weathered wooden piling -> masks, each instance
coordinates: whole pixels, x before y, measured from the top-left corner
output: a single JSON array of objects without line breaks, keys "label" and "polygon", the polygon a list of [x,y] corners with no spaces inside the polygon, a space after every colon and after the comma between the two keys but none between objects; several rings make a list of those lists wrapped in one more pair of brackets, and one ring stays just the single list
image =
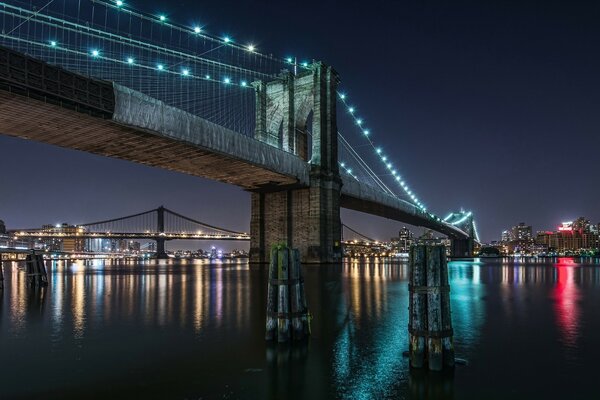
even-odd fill
[{"label": "weathered wooden piling", "polygon": [[441,311],[442,347],[442,351],[443,365],[447,367],[455,367],[455,355],[453,339],[453,332],[450,301],[450,290],[448,272],[448,266],[446,252],[443,250],[441,251],[440,278],[441,285],[445,285],[445,289],[441,291]]},{"label": "weathered wooden piling", "polygon": [[277,278],[278,249],[274,248],[271,251],[268,279],[267,301],[266,324],[266,340],[270,341],[276,339],[277,321],[276,317],[278,306],[278,298],[277,285],[270,283]]},{"label": "weathered wooden piling", "polygon": [[410,256],[410,276],[409,291],[410,295],[409,312],[409,332],[410,334],[409,355],[411,366],[416,368],[420,368],[424,366],[425,350],[426,342],[424,333],[427,328],[427,294],[420,289],[426,286],[427,278],[425,247],[421,246],[411,248]]},{"label": "weathered wooden piling", "polygon": [[266,340],[276,340],[282,343],[291,340],[300,340],[309,335],[309,323],[301,269],[299,251],[295,249],[290,249],[285,246],[275,246],[271,252],[271,260],[269,270],[269,280],[267,294]]},{"label": "weathered wooden piling", "polygon": [[409,312],[409,332],[410,336],[409,349],[410,367],[421,368],[427,365],[430,370],[437,371],[442,370],[444,366],[454,367],[454,359],[453,339],[446,254],[444,245],[418,245],[411,248],[410,257],[410,276],[409,291],[410,295]]},{"label": "weathered wooden piling", "polygon": [[279,292],[278,303],[278,342],[287,342],[290,338],[290,307],[289,309],[290,302],[289,293],[289,249],[285,248],[280,248],[277,255],[278,259],[278,288]]},{"label": "weathered wooden piling", "polygon": [[[4,288],[4,281],[3,268],[3,264],[1,259],[0,260],[0,290],[3,290]],[[0,256],[1,257],[1,253]]]},{"label": "weathered wooden piling", "polygon": [[48,285],[48,280],[47,273],[43,257],[43,255],[39,255],[34,253],[28,255],[26,260],[28,281],[31,287],[44,287]]}]

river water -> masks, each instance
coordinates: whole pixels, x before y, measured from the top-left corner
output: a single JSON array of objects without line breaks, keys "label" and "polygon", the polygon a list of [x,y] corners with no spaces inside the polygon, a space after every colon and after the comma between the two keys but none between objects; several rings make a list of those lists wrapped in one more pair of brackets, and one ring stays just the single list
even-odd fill
[{"label": "river water", "polygon": [[135,262],[115,261],[55,262],[49,265],[50,287],[39,292],[26,287],[26,275],[14,265],[4,264],[5,290],[0,296],[0,398],[247,399],[345,398],[352,399],[412,398],[417,399],[600,399],[600,345],[600,267],[597,260],[556,259],[547,261],[498,260],[450,263],[449,269],[456,353],[469,364],[457,366],[453,373],[437,374],[411,371],[403,354],[408,344],[408,267],[405,262],[378,260],[368,262],[350,261],[338,266],[305,266],[306,293],[313,318],[310,342],[291,346],[271,345],[264,342],[266,269],[239,262],[212,264],[205,262]]}]

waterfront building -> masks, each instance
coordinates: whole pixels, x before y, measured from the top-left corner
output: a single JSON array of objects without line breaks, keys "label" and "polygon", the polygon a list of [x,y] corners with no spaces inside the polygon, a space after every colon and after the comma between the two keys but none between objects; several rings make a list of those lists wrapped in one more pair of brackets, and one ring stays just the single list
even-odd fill
[{"label": "waterfront building", "polygon": [[93,238],[95,239],[87,239],[85,245],[85,251],[88,252],[103,253],[110,252],[112,247],[111,244],[111,240],[109,239]]},{"label": "waterfront building", "polygon": [[0,247],[9,247],[10,238],[8,234],[7,233],[4,221],[0,220]]},{"label": "waterfront building", "polygon": [[72,237],[42,239],[41,238],[33,243],[30,243],[29,248],[38,248],[50,251],[75,252],[81,252],[85,250],[85,239],[73,237],[84,232],[83,228],[63,223],[64,224],[50,225],[42,225],[42,231],[50,234],[70,236]]},{"label": "waterfront building", "polygon": [[531,226],[522,222],[508,230],[502,231],[502,244],[504,251],[508,254],[514,253],[523,254],[533,254],[534,241]]},{"label": "waterfront building", "polygon": [[141,243],[136,241],[129,241],[128,250],[130,252],[135,253],[139,253],[141,250]]},{"label": "waterfront building", "polygon": [[379,242],[371,242],[354,240],[350,240],[342,243],[343,246],[344,256],[349,257],[373,257],[382,256],[382,257],[390,255],[388,248],[391,246],[386,246],[386,244]]},{"label": "waterfront building", "polygon": [[589,220],[588,220],[584,217],[580,217],[578,218],[572,222],[572,227],[573,231],[576,231],[582,234],[591,232],[591,224]]},{"label": "waterfront building", "polygon": [[540,231],[536,233],[535,244],[541,246],[545,246],[548,252],[552,253],[563,254],[596,253],[600,252],[600,236],[597,229],[584,218],[580,217],[575,221],[571,221],[563,222],[554,232],[548,231]]},{"label": "waterfront building", "polygon": [[0,247],[10,247],[9,245],[10,241],[10,237],[8,235],[4,234],[0,234]]},{"label": "waterfront building", "polygon": [[414,236],[412,232],[406,227],[402,227],[399,233],[398,237],[394,237],[390,239],[391,251],[397,253],[407,253],[412,245],[414,244]]},{"label": "waterfront building", "polygon": [[532,232],[532,227],[528,225],[524,225],[526,224],[522,222],[515,226],[511,229],[512,233],[512,240],[515,241],[530,241],[533,239]]},{"label": "waterfront building", "polygon": [[414,241],[413,238],[413,234],[408,228],[404,227],[399,231],[399,249],[403,252],[408,252]]},{"label": "waterfront building", "polygon": [[501,242],[506,243],[510,242],[512,239],[512,231],[510,230],[503,230],[501,236]]}]

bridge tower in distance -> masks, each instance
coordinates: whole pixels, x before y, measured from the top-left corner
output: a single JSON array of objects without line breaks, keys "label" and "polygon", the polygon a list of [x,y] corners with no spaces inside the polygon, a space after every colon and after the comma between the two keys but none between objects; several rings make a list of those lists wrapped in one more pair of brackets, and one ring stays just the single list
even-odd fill
[{"label": "bridge tower in distance", "polygon": [[160,206],[157,210],[157,229],[158,235],[156,238],[157,247],[156,248],[156,257],[159,259],[165,259],[169,257],[166,251],[165,245],[166,239],[164,235],[165,231],[165,220],[164,216],[165,214],[165,210],[164,206]]},{"label": "bridge tower in distance", "polygon": [[468,234],[469,238],[451,238],[451,255],[456,258],[466,257],[467,258],[473,257],[475,245],[475,241],[479,240],[475,226],[473,213],[462,210],[459,212],[451,213],[444,221],[449,223],[459,228]]},{"label": "bridge tower in distance", "polygon": [[310,164],[310,187],[266,186],[252,192],[251,237],[250,262],[268,262],[269,247],[280,242],[299,249],[302,261],[310,263],[327,263],[341,261],[341,245],[340,194],[342,184],[338,164],[338,139],[336,111],[338,76],[334,69],[320,62],[316,62],[297,74],[284,71],[274,80],[267,82],[253,82],[256,92],[256,121],[255,138],[303,158]]}]

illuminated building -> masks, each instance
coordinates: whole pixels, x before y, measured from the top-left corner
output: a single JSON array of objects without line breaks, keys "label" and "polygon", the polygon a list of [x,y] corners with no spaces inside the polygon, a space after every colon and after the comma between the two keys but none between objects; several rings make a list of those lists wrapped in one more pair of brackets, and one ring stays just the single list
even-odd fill
[{"label": "illuminated building", "polygon": [[522,222],[515,226],[511,229],[512,233],[512,240],[521,241],[530,241],[533,239],[532,234],[532,227],[526,225]]},{"label": "illuminated building", "polygon": [[90,252],[98,252],[96,253],[110,252],[112,248],[110,239],[103,239],[99,238],[97,239],[87,239],[85,246],[85,251]]},{"label": "illuminated building", "polygon": [[582,217],[577,218],[572,224],[572,229],[575,231],[579,232],[580,234],[589,233],[591,232],[591,226],[590,221]]},{"label": "illuminated building", "polygon": [[550,253],[554,253],[563,255],[574,254],[598,254],[600,251],[600,238],[597,227],[593,226],[589,221],[582,217],[574,221],[562,222],[555,232],[538,232],[535,239],[536,244],[545,245]]},{"label": "illuminated building", "polygon": [[400,249],[404,252],[408,252],[408,251],[413,243],[413,234],[408,228],[404,227],[400,230],[399,235],[399,243]]},{"label": "illuminated building", "polygon": [[393,243],[391,246],[381,242],[373,242],[353,240],[349,240],[342,243],[343,251],[345,257],[385,257],[393,254],[390,253],[390,247],[393,248]]},{"label": "illuminated building", "polygon": [[6,233],[6,228],[4,222],[5,221],[0,220],[0,246],[5,247],[9,247],[10,238]]},{"label": "illuminated building", "polygon": [[502,231],[502,244],[506,253],[531,254],[534,252],[534,243],[532,231],[532,227],[522,222],[508,230]]},{"label": "illuminated building", "polygon": [[[45,249],[52,251],[75,252],[79,252],[84,251],[85,245],[85,239],[74,237],[84,232],[83,228],[63,223],[64,224],[52,225],[42,225],[42,231],[59,236],[63,235],[70,237],[46,239],[42,240],[40,244]],[[39,246],[31,246],[34,248]]]},{"label": "illuminated building", "polygon": [[392,251],[399,253],[407,253],[414,242],[413,234],[408,228],[404,227],[399,231],[399,236],[397,237],[391,238],[390,242]]},{"label": "illuminated building", "polygon": [[139,242],[135,241],[129,241],[128,251],[131,252],[135,252],[139,253],[141,249],[141,245]]}]

